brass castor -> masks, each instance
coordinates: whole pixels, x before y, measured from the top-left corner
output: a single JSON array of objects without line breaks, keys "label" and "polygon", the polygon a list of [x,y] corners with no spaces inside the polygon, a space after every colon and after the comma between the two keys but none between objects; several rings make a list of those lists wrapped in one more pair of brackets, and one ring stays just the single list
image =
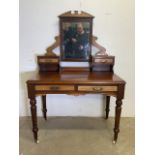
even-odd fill
[{"label": "brass castor", "polygon": [[35,143],[38,144],[41,142],[38,140],[36,140]]},{"label": "brass castor", "polygon": [[112,143],[115,144],[116,144],[116,141],[114,139]]}]

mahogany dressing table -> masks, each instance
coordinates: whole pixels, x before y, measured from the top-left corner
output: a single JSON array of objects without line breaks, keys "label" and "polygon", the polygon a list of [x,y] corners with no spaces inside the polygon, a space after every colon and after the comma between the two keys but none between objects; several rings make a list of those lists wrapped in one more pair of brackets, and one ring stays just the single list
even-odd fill
[{"label": "mahogany dressing table", "polygon": [[[55,37],[55,43],[48,47],[45,55],[37,57],[39,69],[39,71],[34,73],[33,77],[27,81],[28,97],[30,101],[32,121],[32,129],[34,137],[35,142],[38,143],[38,135],[37,112],[37,104],[35,99],[38,95],[42,97],[43,111],[43,116],[45,120],[47,119],[46,112],[47,114],[46,101],[46,94],[67,94],[71,95],[92,94],[101,94],[106,95],[106,108],[105,110],[106,114],[105,119],[108,119],[109,112],[110,96],[116,97],[115,119],[114,128],[114,136],[113,143],[116,143],[118,137],[120,120],[121,112],[122,100],[124,97],[125,81],[115,74],[113,70],[114,62],[115,57],[107,55],[105,48],[98,44],[95,39],[98,39],[91,34],[92,30],[92,22],[93,16],[85,12],[83,12],[79,15],[76,11],[73,15],[70,11],[59,16],[60,20],[60,27],[64,27],[67,25],[71,26],[76,24],[77,27],[82,25],[86,25],[88,29],[84,29],[89,33],[90,43],[89,45],[87,41],[87,46],[90,45],[94,46],[100,50],[95,56],[90,55],[92,54],[87,50],[88,55],[84,55],[80,57],[77,55],[73,55],[74,49],[69,51],[71,52],[67,56],[65,48],[71,47],[70,44],[63,45],[64,37],[63,33],[64,31],[60,29],[60,36]],[[60,61],[73,61],[80,62],[80,61],[89,63],[89,67],[64,67],[60,66]],[[62,55],[58,56],[52,51],[60,45],[61,54]],[[78,33],[73,37],[77,37],[71,40],[78,40],[78,35],[81,37]],[[85,52],[80,49],[79,53]],[[72,21],[74,23],[67,24]],[[87,23],[81,23],[82,22],[89,22]],[[65,26],[61,24],[65,23]],[[71,46],[74,47],[79,47],[77,46]],[[89,26],[90,21],[90,28]]]}]

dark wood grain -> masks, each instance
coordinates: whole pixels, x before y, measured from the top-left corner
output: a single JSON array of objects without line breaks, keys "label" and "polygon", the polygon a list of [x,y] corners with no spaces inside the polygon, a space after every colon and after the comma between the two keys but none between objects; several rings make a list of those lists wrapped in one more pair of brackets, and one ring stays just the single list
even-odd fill
[{"label": "dark wood grain", "polygon": [[81,14],[78,14],[78,12],[76,9],[73,15],[71,12],[72,11],[68,11],[60,15],[59,14],[59,18],[73,18],[73,17],[77,18],[75,17],[80,18],[78,17],[87,18],[94,18],[94,16],[86,12],[82,11],[81,10]]},{"label": "dark wood grain", "polygon": [[118,99],[116,101],[115,117],[115,121],[114,132],[114,140],[116,143],[118,136],[118,134],[120,130],[119,128],[120,120],[121,111],[122,107],[121,109],[122,104],[122,100]]},{"label": "dark wood grain", "polygon": [[[31,109],[34,138],[37,142],[37,135],[38,129],[37,124],[36,103],[35,96],[38,95],[43,95],[42,100],[43,98],[43,112],[45,120],[46,118],[46,102],[45,95],[48,94],[70,94],[74,95],[74,94],[78,95],[85,94],[103,94],[107,95],[106,108],[106,118],[108,118],[109,111],[110,97],[111,96],[113,96],[117,98],[116,104],[115,115],[114,137],[114,141],[116,142],[118,137],[120,120],[121,110],[122,100],[124,97],[124,91],[125,81],[123,80],[115,74],[111,72],[59,72],[34,72],[33,77],[27,81],[28,89],[28,95],[30,99]],[[51,89],[54,87],[55,88],[55,86],[59,87],[60,89]],[[41,89],[45,87],[47,89]],[[74,88],[76,89],[72,89],[72,87]],[[41,88],[40,90],[37,88]]]},{"label": "dark wood grain", "polygon": [[57,56],[45,55],[47,56],[37,56],[37,60],[39,68],[39,71],[42,72],[50,71],[51,72],[55,71],[59,71],[59,57]]},{"label": "dark wood grain", "polygon": [[108,119],[109,115],[110,107],[109,109],[110,103],[110,96],[106,96],[106,107],[105,112],[106,110],[106,115],[105,119]]},{"label": "dark wood grain", "polygon": [[47,111],[46,104],[46,95],[43,95],[42,98],[42,106],[43,116],[46,121],[47,119],[47,114],[46,116]]},{"label": "dark wood grain", "polygon": [[[78,61],[89,62],[89,61],[91,57],[92,41],[92,35],[93,31],[92,33],[93,27],[93,18],[95,18],[91,15],[87,13],[82,11],[81,15],[80,13],[79,15],[77,11],[76,10],[75,14],[73,14],[69,11],[70,12],[67,12],[59,16],[59,23],[60,39],[60,57],[62,61]],[[88,59],[82,58],[64,58],[65,53],[64,55],[63,44],[64,41],[63,32],[64,34],[63,29],[63,23],[66,22],[88,22],[90,24],[89,37],[90,49],[89,54],[88,52],[89,57]]]},{"label": "dark wood grain", "polygon": [[115,57],[113,56],[106,56],[108,55],[104,56],[100,55],[102,56],[93,56],[92,58],[92,62],[90,63],[91,65],[91,69],[92,71],[101,72],[113,72],[113,69],[115,61]]},{"label": "dark wood grain", "polygon": [[116,100],[115,114],[115,118],[114,133],[114,143],[116,143],[118,138],[118,133],[120,132],[119,125],[120,127],[120,122],[122,107],[122,99],[124,98],[124,94],[125,84],[122,84],[118,85],[118,90]]},{"label": "dark wood grain", "polygon": [[31,98],[30,101],[31,109],[30,107],[31,111],[32,123],[32,130],[34,135],[34,139],[36,143],[38,140],[38,133],[37,118],[37,109],[36,102],[35,98]]},{"label": "dark wood grain", "polygon": [[83,84],[113,84],[125,84],[125,81],[123,80],[117,75],[113,73],[109,72],[61,72],[34,72],[33,71],[32,76],[27,82],[27,83],[31,84],[78,84],[76,83]]},{"label": "dark wood grain", "polygon": [[[32,75],[33,75],[27,82],[28,97],[30,100],[32,123],[32,129],[35,141],[38,142],[38,136],[37,113],[37,105],[35,97],[39,95],[42,96],[43,110],[43,115],[46,121],[47,118],[46,113],[47,113],[46,100],[46,94],[66,94],[73,95],[78,96],[76,95],[93,94],[102,94],[106,95],[106,120],[109,114],[110,96],[114,96],[116,99],[115,117],[114,132],[114,142],[116,142],[118,138],[119,129],[121,113],[122,105],[122,101],[124,97],[125,87],[126,82],[114,73],[113,69],[115,57],[113,56],[107,56],[105,48],[96,43],[96,38],[92,34],[92,21],[94,17],[88,13],[82,12],[80,15],[76,12],[73,16],[70,11],[65,13],[59,16],[60,20],[60,33],[55,39],[55,43],[48,47],[45,55],[37,57],[39,69],[39,72],[33,72]],[[60,57],[63,60],[62,39],[63,41],[62,30],[62,21],[77,21],[75,22],[85,21],[90,22],[91,26],[90,31],[90,43],[99,48],[100,52],[94,57],[89,52],[89,60],[85,60],[91,65],[87,68],[82,68],[84,69],[72,67],[73,68],[67,68],[64,72],[64,68],[61,69],[60,64]],[[60,45],[60,49],[61,53],[60,56],[56,56],[53,52],[53,50]]]}]

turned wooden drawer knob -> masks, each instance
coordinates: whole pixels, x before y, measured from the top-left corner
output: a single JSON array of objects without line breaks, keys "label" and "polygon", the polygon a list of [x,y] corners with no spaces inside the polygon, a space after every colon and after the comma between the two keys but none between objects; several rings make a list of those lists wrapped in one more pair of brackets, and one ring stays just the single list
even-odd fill
[{"label": "turned wooden drawer knob", "polygon": [[102,87],[93,87],[93,90],[96,91],[102,91]]}]

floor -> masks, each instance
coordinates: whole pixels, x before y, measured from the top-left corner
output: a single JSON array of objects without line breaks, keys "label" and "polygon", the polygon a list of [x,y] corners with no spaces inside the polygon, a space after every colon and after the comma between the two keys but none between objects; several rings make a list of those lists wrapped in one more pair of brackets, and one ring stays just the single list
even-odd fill
[{"label": "floor", "polygon": [[34,143],[32,134],[31,129],[31,122],[30,118],[20,118],[20,138],[19,142],[20,148],[20,155],[134,155],[134,150],[135,146],[134,141],[134,118],[121,118],[120,134],[119,135],[118,141],[116,144],[112,144],[113,131],[113,127],[114,119],[112,118],[105,120],[101,118],[65,117],[51,117],[46,121],[42,118],[38,118],[39,130],[39,139],[40,143],[38,144]]}]

